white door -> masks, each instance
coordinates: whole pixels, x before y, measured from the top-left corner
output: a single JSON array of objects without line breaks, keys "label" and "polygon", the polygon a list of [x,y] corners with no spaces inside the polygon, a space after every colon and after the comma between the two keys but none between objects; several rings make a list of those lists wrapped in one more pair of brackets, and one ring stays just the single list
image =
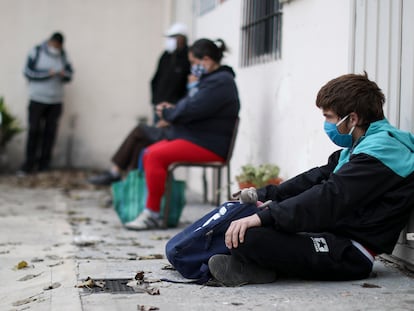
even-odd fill
[{"label": "white door", "polygon": [[[385,114],[390,123],[404,130],[414,132],[414,11],[414,1],[410,0],[355,0],[354,5],[354,28],[352,42],[350,68],[355,73],[367,72],[370,79],[375,80],[386,96]],[[414,232],[414,211],[406,229],[402,232],[399,242],[394,251],[393,255],[403,260],[410,269],[414,269],[414,241],[406,239],[411,237],[410,233]]]}]

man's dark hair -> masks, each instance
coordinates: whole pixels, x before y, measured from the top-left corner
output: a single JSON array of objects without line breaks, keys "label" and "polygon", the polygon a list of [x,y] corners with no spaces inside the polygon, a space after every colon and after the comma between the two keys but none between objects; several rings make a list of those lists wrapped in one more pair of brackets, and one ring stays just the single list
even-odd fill
[{"label": "man's dark hair", "polygon": [[226,46],[223,40],[219,39],[215,40],[217,41],[212,41],[208,39],[199,39],[191,46],[189,50],[192,52],[195,58],[201,59],[205,56],[209,57],[216,62],[219,63],[223,57],[223,53],[227,50]]},{"label": "man's dark hair", "polygon": [[318,93],[316,100],[316,106],[325,110],[331,110],[335,113],[342,118],[354,111],[362,120],[361,126],[367,126],[371,123],[380,120],[384,118],[383,106],[385,102],[385,96],[375,82],[369,80],[366,71],[363,75],[353,74],[349,74],[343,75],[330,81],[322,87]]},{"label": "man's dark hair", "polygon": [[61,44],[63,44],[64,40],[64,35],[59,32],[55,32],[55,34],[54,32],[50,38],[50,41],[55,41]]}]

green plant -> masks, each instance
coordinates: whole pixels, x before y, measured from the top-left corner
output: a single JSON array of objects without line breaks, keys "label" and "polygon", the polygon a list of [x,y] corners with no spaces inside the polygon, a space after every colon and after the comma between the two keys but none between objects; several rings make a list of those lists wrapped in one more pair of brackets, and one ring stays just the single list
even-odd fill
[{"label": "green plant", "polygon": [[8,142],[17,134],[23,131],[23,128],[21,128],[18,121],[16,117],[10,114],[5,104],[4,105],[4,101],[3,97],[0,97],[0,147],[5,147]]},{"label": "green plant", "polygon": [[250,184],[258,188],[262,187],[269,183],[272,180],[279,179],[280,168],[276,165],[266,163],[268,164],[262,164],[258,166],[254,166],[251,164],[247,164],[241,167],[241,174],[236,176],[236,180],[240,183],[245,183]]}]

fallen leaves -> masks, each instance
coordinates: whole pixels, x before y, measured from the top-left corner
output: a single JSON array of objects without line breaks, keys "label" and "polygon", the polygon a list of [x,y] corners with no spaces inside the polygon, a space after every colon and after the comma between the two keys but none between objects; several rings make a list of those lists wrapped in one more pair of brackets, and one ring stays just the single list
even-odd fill
[{"label": "fallen leaves", "polygon": [[8,176],[0,177],[0,182],[4,181],[13,186],[21,187],[26,188],[62,188],[63,190],[84,189],[95,189],[96,187],[90,184],[85,182],[86,179],[89,174],[89,171],[76,170],[70,169],[72,170],[57,170],[51,171],[28,175],[23,178],[21,178],[14,176]]},{"label": "fallen leaves", "polygon": [[136,259],[141,260],[151,260],[158,259],[162,259],[165,257],[161,254],[149,254],[151,255],[144,256],[140,256]]},{"label": "fallen leaves", "polygon": [[13,267],[13,270],[19,270],[31,268],[35,267],[33,266],[29,266],[29,265],[26,261],[22,260],[23,261],[20,261],[17,265]]},{"label": "fallen leaves", "polygon": [[73,242],[76,245],[80,247],[89,247],[94,246],[100,243],[101,242],[101,238],[96,236],[80,235],[74,237]]},{"label": "fallen leaves", "polygon": [[32,302],[38,301],[39,299],[36,294],[36,296],[32,296],[21,300],[16,301],[11,305],[15,306],[19,306],[31,303]]},{"label": "fallen leaves", "polygon": [[380,288],[382,287],[374,284],[368,283],[364,283],[360,286],[364,288]]},{"label": "fallen leaves", "polygon": [[132,280],[126,284],[128,286],[133,288],[135,292],[144,292],[149,294],[150,295],[160,295],[160,291],[159,288],[155,287],[152,286],[151,283],[160,281],[158,280],[153,280],[151,281],[145,278],[145,273],[144,271],[140,271],[138,272],[137,272],[133,280]]},{"label": "fallen leaves", "polygon": [[137,310],[140,311],[154,311],[161,310],[158,307],[145,305],[137,305]]},{"label": "fallen leaves", "polygon": [[162,236],[160,235],[154,235],[156,236],[151,236],[150,239],[152,240],[159,241],[164,240],[168,240],[172,237],[170,235],[166,235]]},{"label": "fallen leaves", "polygon": [[18,270],[23,269],[28,267],[28,263],[25,261],[20,261],[16,266],[15,268]]},{"label": "fallen leaves", "polygon": [[88,288],[90,289],[95,287],[104,288],[105,284],[105,282],[95,282],[92,278],[88,277],[84,281],[74,287],[81,288]]},{"label": "fallen leaves", "polygon": [[29,274],[17,280],[20,281],[26,281],[37,277],[41,275],[43,272],[36,274]]},{"label": "fallen leaves", "polygon": [[43,290],[51,290],[59,287],[62,285],[58,282],[55,282],[49,285],[44,287]]}]

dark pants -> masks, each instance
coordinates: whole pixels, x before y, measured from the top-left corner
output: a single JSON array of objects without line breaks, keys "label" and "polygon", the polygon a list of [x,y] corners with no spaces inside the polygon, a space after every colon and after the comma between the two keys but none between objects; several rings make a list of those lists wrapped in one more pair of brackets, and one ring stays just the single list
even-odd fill
[{"label": "dark pants", "polygon": [[141,151],[150,145],[164,138],[164,130],[156,128],[152,126],[138,125],[130,132],[117,151],[112,158],[112,162],[118,166],[121,170],[128,171],[138,168],[138,162]]},{"label": "dark pants", "polygon": [[52,151],[54,145],[57,132],[59,118],[62,112],[62,103],[50,104],[45,104],[33,101],[30,101],[28,109],[28,116],[29,128],[26,147],[26,159],[23,168],[26,171],[31,171],[37,167],[40,170],[48,169],[51,161]]},{"label": "dark pants", "polygon": [[279,232],[269,227],[260,227],[258,228],[251,228],[247,230],[244,242],[237,248],[232,250],[232,255],[240,261],[245,262],[254,263],[258,265],[275,271],[280,276],[322,280],[351,280],[367,278],[371,273],[373,264],[362,252],[351,243],[350,239],[339,237],[329,233],[303,233],[295,234]]}]

